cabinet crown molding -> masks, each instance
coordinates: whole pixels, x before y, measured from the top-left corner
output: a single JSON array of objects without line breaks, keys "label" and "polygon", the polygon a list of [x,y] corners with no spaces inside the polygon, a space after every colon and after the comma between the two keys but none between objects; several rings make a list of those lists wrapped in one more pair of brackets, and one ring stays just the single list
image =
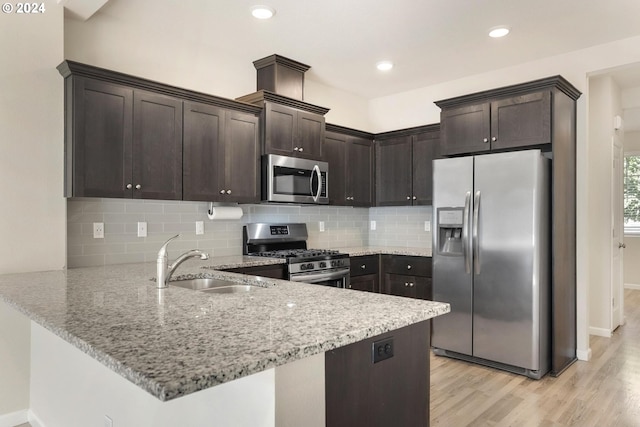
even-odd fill
[{"label": "cabinet crown molding", "polygon": [[57,68],[60,73],[65,79],[72,76],[79,76],[92,78],[107,82],[126,85],[135,88],[144,89],[157,93],[184,99],[185,100],[195,101],[254,114],[260,114],[261,108],[249,103],[238,101],[190,90],[184,89],[150,80],[106,69],[69,60],[64,60]]},{"label": "cabinet crown molding", "polygon": [[565,79],[562,76],[558,75],[523,83],[489,90],[461,96],[444,100],[436,101],[435,104],[441,108],[449,108],[477,102],[484,102],[488,100],[520,95],[546,89],[557,89],[564,93],[575,101],[581,96],[581,92]]},{"label": "cabinet crown molding", "polygon": [[288,97],[266,90],[260,90],[251,94],[245,95],[235,99],[238,101],[249,103],[251,104],[263,106],[265,102],[271,102],[287,106],[312,113],[323,115],[325,115],[330,109]]}]

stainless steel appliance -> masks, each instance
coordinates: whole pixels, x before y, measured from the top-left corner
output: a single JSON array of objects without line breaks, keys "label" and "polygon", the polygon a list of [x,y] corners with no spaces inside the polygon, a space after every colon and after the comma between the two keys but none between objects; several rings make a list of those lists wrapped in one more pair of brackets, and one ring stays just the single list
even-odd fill
[{"label": "stainless steel appliance", "polygon": [[243,251],[245,255],[285,258],[287,262],[288,277],[291,281],[316,284],[340,288],[347,288],[350,282],[350,262],[349,255],[335,250],[319,249],[307,249],[307,242],[308,235],[306,223],[276,224],[254,223],[243,226]]},{"label": "stainless steel appliance", "polygon": [[326,162],[269,154],[263,156],[262,163],[263,174],[262,187],[263,200],[271,202],[306,203],[315,204],[328,204],[328,163]]},{"label": "stainless steel appliance", "polygon": [[538,149],[523,151],[434,160],[433,214],[435,221],[433,237],[433,299],[451,303],[451,313],[434,319],[432,342],[434,353],[484,364],[540,379],[550,368],[550,189],[549,162]]}]

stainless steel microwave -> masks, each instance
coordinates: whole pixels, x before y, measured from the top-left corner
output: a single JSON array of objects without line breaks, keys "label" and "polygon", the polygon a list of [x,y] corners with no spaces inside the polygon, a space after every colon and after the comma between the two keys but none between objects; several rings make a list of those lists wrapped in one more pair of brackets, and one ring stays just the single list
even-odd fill
[{"label": "stainless steel microwave", "polygon": [[328,163],[326,162],[269,154],[262,157],[262,195],[263,200],[270,202],[278,202],[308,204],[328,204]]}]

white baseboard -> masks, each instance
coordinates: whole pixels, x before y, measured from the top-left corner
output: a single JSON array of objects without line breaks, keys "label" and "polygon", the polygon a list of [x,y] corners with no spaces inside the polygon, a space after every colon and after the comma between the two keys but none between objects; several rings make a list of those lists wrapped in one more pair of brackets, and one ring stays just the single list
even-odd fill
[{"label": "white baseboard", "polygon": [[586,350],[577,350],[576,354],[579,361],[587,361],[591,360],[592,355],[592,351],[590,347]]},{"label": "white baseboard", "polygon": [[589,334],[592,335],[604,337],[609,338],[612,336],[612,332],[610,330],[603,328],[589,327]]},{"label": "white baseboard", "polygon": [[625,283],[624,286],[625,290],[626,289],[640,290],[640,284],[633,284]]},{"label": "white baseboard", "polygon": [[6,414],[0,414],[0,427],[13,427],[25,423],[29,421],[28,416],[28,412],[29,411],[25,410],[15,412]]},{"label": "white baseboard", "polygon": [[28,420],[32,427],[46,427],[45,423],[31,410],[29,410],[28,413]]}]

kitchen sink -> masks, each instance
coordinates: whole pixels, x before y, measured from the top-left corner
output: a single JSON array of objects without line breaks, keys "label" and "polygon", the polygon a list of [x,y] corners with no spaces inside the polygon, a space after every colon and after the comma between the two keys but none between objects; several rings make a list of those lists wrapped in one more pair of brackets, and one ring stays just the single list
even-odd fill
[{"label": "kitchen sink", "polygon": [[197,279],[178,280],[169,282],[169,285],[199,291],[210,293],[243,293],[259,289],[260,287],[221,279],[207,278],[195,278]]}]

